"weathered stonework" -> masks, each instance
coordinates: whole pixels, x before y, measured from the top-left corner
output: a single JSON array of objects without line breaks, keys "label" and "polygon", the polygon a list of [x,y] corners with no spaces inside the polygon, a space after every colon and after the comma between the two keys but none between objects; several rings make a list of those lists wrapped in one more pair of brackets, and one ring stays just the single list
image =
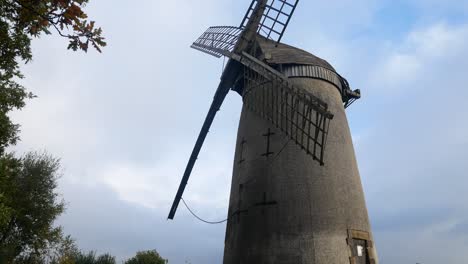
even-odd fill
[{"label": "weathered stonework", "polygon": [[[323,167],[272,124],[244,106],[240,120],[229,207],[229,220],[227,225],[224,256],[224,264],[261,264],[265,263],[286,264],[320,264],[377,263],[362,186],[355,157],[352,140],[340,92],[334,85],[323,80],[308,78],[290,78],[294,85],[305,89],[328,104],[329,110],[335,115],[330,125]],[[356,231],[360,234],[367,234],[366,241],[363,236],[353,237],[349,235]]]}]

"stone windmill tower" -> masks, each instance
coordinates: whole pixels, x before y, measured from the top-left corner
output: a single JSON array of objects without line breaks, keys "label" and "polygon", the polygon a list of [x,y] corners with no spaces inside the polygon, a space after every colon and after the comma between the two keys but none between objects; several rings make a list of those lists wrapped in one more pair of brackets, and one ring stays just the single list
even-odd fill
[{"label": "stone windmill tower", "polygon": [[292,264],[365,264],[378,263],[350,132],[344,109],[361,96],[359,90],[352,91],[347,82],[328,62],[300,49],[281,43],[282,36],[298,4],[298,0],[253,0],[239,27],[210,27],[191,47],[217,57],[226,56],[229,60],[221,77],[221,81],[188,163],[168,218],[173,219],[197,157],[215,116],[228,92],[232,90],[241,95],[244,102],[239,124],[231,190],[225,243],[224,264],[260,264],[269,263]]}]

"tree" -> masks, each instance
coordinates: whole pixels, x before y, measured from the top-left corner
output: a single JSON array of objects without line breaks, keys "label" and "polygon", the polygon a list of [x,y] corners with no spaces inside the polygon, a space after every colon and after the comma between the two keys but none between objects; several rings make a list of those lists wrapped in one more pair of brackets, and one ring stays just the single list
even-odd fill
[{"label": "tree", "polygon": [[90,45],[100,52],[102,47],[106,46],[101,29],[95,26],[95,21],[87,21],[87,16],[83,9],[90,0],[0,0],[0,263],[10,263],[12,259],[29,263],[41,259],[40,254],[56,245],[63,237],[60,228],[51,226],[54,219],[64,211],[63,202],[57,200],[58,196],[55,192],[57,171],[59,166],[58,160],[46,155],[31,153],[22,158],[17,158],[12,154],[6,154],[6,147],[13,145],[18,141],[19,125],[13,123],[9,117],[9,112],[25,107],[25,100],[34,96],[26,91],[24,87],[18,83],[19,79],[23,78],[19,66],[21,62],[27,63],[32,59],[31,46],[32,38],[55,32],[59,35],[69,40],[68,48],[74,50],[82,50],[86,52]]},{"label": "tree", "polygon": [[88,21],[87,16],[82,9],[90,0],[0,0],[0,156],[4,154],[7,145],[15,144],[18,139],[18,125],[12,123],[8,115],[10,111],[24,107],[26,99],[34,97],[31,93],[26,92],[25,88],[16,81],[24,77],[19,70],[19,62],[29,62],[32,58],[30,45],[32,37],[38,37],[42,34],[52,34],[51,29],[69,40],[68,49],[87,51],[90,45],[100,52],[106,44],[103,37],[101,28],[97,28],[94,21]]},{"label": "tree", "polygon": [[[9,117],[10,112],[24,107],[26,98],[34,98],[33,94],[27,92],[18,80],[23,78],[19,66],[21,62],[27,63],[32,59],[31,48],[31,39],[46,34],[50,34],[54,31],[59,35],[69,40],[68,48],[74,50],[82,50],[86,52],[90,45],[101,53],[101,48],[106,46],[101,28],[96,27],[94,21],[88,21],[83,9],[90,0],[0,0],[0,263],[12,263],[13,259],[17,263],[48,263],[45,257],[50,250],[59,246],[74,246],[71,239],[64,238],[60,228],[53,226],[53,221],[64,211],[64,202],[59,200],[56,192],[59,161],[45,154],[31,153],[21,158],[17,158],[12,154],[6,153],[7,147],[15,144],[18,140],[19,125],[13,123]],[[72,264],[67,261],[72,254],[68,254],[58,262],[62,264]],[[76,248],[69,248],[72,252],[77,252]]]},{"label": "tree", "polygon": [[9,263],[16,259],[35,259],[43,255],[43,252],[62,239],[62,228],[53,226],[55,220],[64,210],[64,203],[56,192],[59,166],[59,160],[46,154],[30,153],[19,159],[10,154],[0,158],[0,182],[0,193],[3,197],[2,206],[8,214],[0,227],[0,263]]},{"label": "tree", "polygon": [[38,263],[59,264],[75,264],[73,259],[79,252],[78,248],[76,245],[74,240],[69,236],[62,237],[54,243],[50,245],[50,247],[45,250],[41,257],[41,261],[38,261]]},{"label": "tree", "polygon": [[[96,257],[96,253],[93,251],[87,253],[79,252],[72,257],[70,263],[77,264],[114,264],[116,263],[115,258],[109,254],[106,254],[100,255]],[[63,263],[58,263],[61,264]]]},{"label": "tree", "polygon": [[95,264],[116,264],[115,257],[110,255],[110,254],[107,253],[99,256],[98,257]]},{"label": "tree", "polygon": [[32,264],[30,263],[39,264],[116,264],[115,257],[107,253],[97,256],[95,252],[93,251],[86,253],[79,251],[74,240],[70,236],[66,236],[46,250],[41,256],[33,261],[18,262],[17,259],[14,264]]},{"label": "tree", "polygon": [[136,256],[126,261],[125,264],[164,264],[168,263],[168,260],[162,258],[156,250],[149,250],[147,251],[141,251],[136,253]]},{"label": "tree", "polygon": [[12,263],[15,264],[75,264],[73,261],[73,257],[79,252],[75,244],[75,241],[69,236],[65,236],[67,237],[62,237],[58,240],[50,244],[48,248],[42,250],[41,255],[32,254],[28,255],[23,254],[16,258]]}]

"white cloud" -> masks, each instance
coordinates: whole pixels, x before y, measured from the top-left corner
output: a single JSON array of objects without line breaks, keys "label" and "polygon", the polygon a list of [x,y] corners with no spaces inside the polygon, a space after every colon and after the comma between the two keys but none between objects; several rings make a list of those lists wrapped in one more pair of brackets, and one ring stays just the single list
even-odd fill
[{"label": "white cloud", "polygon": [[421,62],[414,55],[402,54],[393,54],[383,66],[382,70],[374,74],[376,83],[384,83],[388,86],[394,87],[398,88],[399,84],[402,83],[414,80],[419,74],[422,67]]},{"label": "white cloud", "polygon": [[172,186],[167,181],[168,177],[164,177],[167,173],[162,175],[154,170],[146,170],[140,167],[132,166],[132,167],[121,164],[114,164],[113,167],[104,170],[100,177],[104,183],[117,193],[122,200],[135,203],[154,209],[159,209],[166,208],[169,203],[172,192],[168,186]]},{"label": "white cloud", "polygon": [[449,15],[454,13],[457,14],[468,14],[468,0],[411,0],[409,2],[415,5],[420,11],[424,10],[426,13],[426,15],[430,15],[434,16],[435,14],[444,13]]},{"label": "white cloud", "polygon": [[[460,187],[468,184],[465,176],[467,151],[468,127],[468,111],[465,106],[465,101],[468,96],[464,83],[468,64],[465,59],[468,55],[468,24],[453,25],[446,23],[435,23],[418,28],[408,33],[400,43],[396,41],[385,47],[385,51],[368,77],[367,86],[379,88],[364,99],[367,105],[359,117],[372,125],[360,139],[357,149],[359,161],[377,244],[382,259],[390,263],[416,262],[425,263],[462,263],[466,257],[466,253],[461,253],[466,246],[468,235],[463,227],[456,237],[452,229],[468,220],[465,201],[466,192]],[[409,237],[411,246],[398,246],[402,236]],[[444,254],[448,243],[452,244],[458,254]]]},{"label": "white cloud", "polygon": [[[104,167],[101,172],[97,173],[97,178],[100,182],[116,192],[121,200],[149,208],[156,209],[162,212],[168,212],[180,182],[187,161],[185,156],[170,156],[158,161],[153,167],[146,167],[142,164],[136,164],[125,162],[113,162],[108,167]],[[205,155],[201,155],[202,160],[196,164],[183,197],[192,205],[202,209],[204,211],[210,211],[223,212],[217,217],[224,217],[227,204],[230,184],[231,168],[231,153],[227,152],[216,155],[217,152],[210,149]]]},{"label": "white cloud", "polygon": [[[450,26],[445,23],[441,22],[436,24],[410,32],[401,43],[396,43],[389,48],[389,52],[380,61],[370,76],[370,86],[375,87],[380,87],[388,90],[387,92],[393,93],[396,91],[402,92],[403,88],[411,87],[418,90],[423,88],[420,81],[430,77],[430,74],[439,74],[443,78],[443,72],[437,66],[461,68],[452,61],[457,61],[468,53],[468,24],[456,26]],[[432,72],[433,68],[441,72]],[[447,70],[453,70],[448,67]]]}]

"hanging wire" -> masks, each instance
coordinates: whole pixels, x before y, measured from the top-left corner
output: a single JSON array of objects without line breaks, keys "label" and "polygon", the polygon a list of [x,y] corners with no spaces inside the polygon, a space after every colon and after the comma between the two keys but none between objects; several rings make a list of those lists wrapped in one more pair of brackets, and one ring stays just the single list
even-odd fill
[{"label": "hanging wire", "polygon": [[194,217],[203,222],[209,224],[220,224],[225,222],[229,219],[227,219],[220,221],[208,221],[201,218],[192,211],[183,198],[181,198],[182,201],[185,206]]},{"label": "hanging wire", "polygon": [[276,159],[277,157],[278,159],[278,157],[286,147],[291,140],[289,137],[288,139],[284,144],[278,153],[276,154],[268,165],[268,167],[270,167]]},{"label": "hanging wire", "polygon": [[[221,224],[228,221],[230,217],[234,215],[238,212],[235,212],[229,217],[223,220],[219,221],[208,221],[203,219],[193,212],[193,210],[187,205],[186,201],[182,198],[181,199],[182,201],[185,206],[192,215],[197,219],[202,222],[209,224],[213,224],[213,225],[217,224]],[[269,163],[266,167],[270,167],[276,159],[282,152],[286,147],[291,140],[289,138],[284,144],[280,150],[273,158]],[[256,161],[256,159],[251,161],[250,162]]]}]

